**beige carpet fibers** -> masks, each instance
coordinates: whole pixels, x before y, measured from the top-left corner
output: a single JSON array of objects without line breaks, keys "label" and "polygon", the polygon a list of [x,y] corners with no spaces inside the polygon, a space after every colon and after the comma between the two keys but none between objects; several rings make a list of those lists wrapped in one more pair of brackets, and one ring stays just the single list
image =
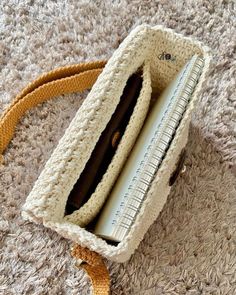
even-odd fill
[{"label": "beige carpet fibers", "polygon": [[[235,53],[236,49],[235,2],[226,0],[204,1],[197,0],[187,1],[149,1],[145,0],[125,1],[90,1],[2,0],[0,4],[0,69],[0,111],[2,112],[20,89],[41,73],[62,65],[93,59],[109,58],[114,50],[131,29],[142,23],[163,24],[185,34],[203,41],[213,49],[214,62],[198,108],[193,117],[186,159],[187,173],[178,179],[161,214],[146,235],[144,240],[129,262],[124,264],[108,263],[112,279],[112,294],[236,294],[236,193],[235,182],[236,140]],[[53,232],[42,227],[23,221],[20,215],[20,209],[44,165],[82,101],[81,95],[72,95],[58,98],[42,105],[27,113],[18,126],[16,134],[5,154],[5,166],[0,166],[0,294],[8,295],[13,294],[91,294],[89,281],[82,271],[75,269],[69,254],[70,243]]]}]

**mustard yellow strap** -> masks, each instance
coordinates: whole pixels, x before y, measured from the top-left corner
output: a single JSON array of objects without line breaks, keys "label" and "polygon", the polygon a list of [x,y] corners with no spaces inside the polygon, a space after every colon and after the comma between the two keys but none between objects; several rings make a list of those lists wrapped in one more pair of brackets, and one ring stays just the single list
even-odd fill
[{"label": "mustard yellow strap", "polygon": [[[83,91],[92,87],[105,65],[105,61],[96,61],[98,62],[83,63],[59,68],[44,74],[24,88],[20,94],[16,97],[2,115],[0,119],[0,157],[14,135],[15,128],[18,122],[25,112],[35,106],[49,99],[59,95]],[[108,271],[102,259],[98,254],[80,246],[76,245],[72,251],[72,255],[83,260],[84,262],[81,266],[88,274],[91,278],[94,291],[94,295],[104,295],[109,294],[110,284],[110,280]]]},{"label": "mustard yellow strap", "polygon": [[80,246],[80,245],[76,244],[72,249],[71,253],[74,258],[84,261],[78,266],[85,270],[89,276],[91,280],[93,288],[94,293],[92,294],[97,295],[108,295],[110,292],[110,276],[105,264],[100,255],[86,248]]},{"label": "mustard yellow strap", "polygon": [[0,119],[0,155],[2,155],[12,138],[17,124],[26,111],[47,100],[59,95],[83,91],[92,87],[98,76],[101,72],[105,64],[105,61],[96,61],[98,62],[83,63],[59,68],[44,74],[24,88],[20,94],[16,97],[2,115]]}]

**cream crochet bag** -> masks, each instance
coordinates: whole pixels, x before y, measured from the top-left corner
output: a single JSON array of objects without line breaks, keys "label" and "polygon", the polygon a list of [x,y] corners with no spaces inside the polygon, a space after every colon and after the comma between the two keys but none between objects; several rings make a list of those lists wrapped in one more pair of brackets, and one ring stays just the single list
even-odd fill
[{"label": "cream crochet bag", "polygon": [[[101,73],[102,63],[96,68],[100,74],[93,87],[48,161],[35,184],[24,205],[22,214],[24,218],[39,223],[54,230],[63,236],[113,261],[122,262],[126,261],[138,246],[143,237],[162,209],[170,190],[169,180],[176,166],[179,156],[187,141],[189,125],[191,114],[200,95],[202,84],[205,80],[210,61],[209,49],[200,43],[173,32],[160,26],[151,27],[147,25],[142,25],[135,28],[114,53]],[[159,93],[168,85],[179,70],[195,53],[204,58],[204,68],[191,100],[177,130],[176,134],[157,174],[149,190],[136,220],[126,238],[116,246],[111,245],[87,230],[83,227],[96,216],[104,202],[130,151],[141,128],[147,113],[152,93]],[[138,68],[142,68],[143,74],[143,82],[142,89],[130,121],[109,167],[97,188],[87,203],[71,215],[64,216],[66,203],[68,196],[84,167],[100,135],[114,112],[129,76],[135,72]],[[165,53],[170,54],[174,59],[165,59]]]}]

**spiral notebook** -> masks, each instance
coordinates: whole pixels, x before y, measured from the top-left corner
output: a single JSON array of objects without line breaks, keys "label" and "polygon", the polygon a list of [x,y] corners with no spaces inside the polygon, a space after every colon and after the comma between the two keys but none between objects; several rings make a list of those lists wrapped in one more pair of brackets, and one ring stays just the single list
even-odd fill
[{"label": "spiral notebook", "polygon": [[108,240],[119,242],[127,235],[141,207],[151,183],[169,147],[177,128],[189,102],[202,70],[204,62],[202,58],[194,55],[181,70],[173,81],[157,99],[149,115],[130,155],[120,175],[117,180],[99,217],[95,227],[94,233],[99,236]]}]

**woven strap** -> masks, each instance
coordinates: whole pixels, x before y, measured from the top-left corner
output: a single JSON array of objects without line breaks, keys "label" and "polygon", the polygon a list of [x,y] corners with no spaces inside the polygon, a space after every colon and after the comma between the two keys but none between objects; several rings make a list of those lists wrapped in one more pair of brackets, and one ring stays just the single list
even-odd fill
[{"label": "woven strap", "polygon": [[59,68],[44,74],[27,86],[13,101],[2,115],[0,119],[0,156],[2,154],[8,145],[14,134],[15,127],[20,119],[26,111],[51,98],[63,94],[67,94],[75,92],[79,92],[92,87],[105,64],[104,60],[99,62],[83,63],[81,64],[68,66]]},{"label": "woven strap", "polygon": [[88,249],[77,244],[72,248],[71,255],[73,256],[77,259],[82,261],[82,263],[78,266],[85,270],[89,276],[90,276],[94,292],[94,295],[108,295],[110,290],[110,278],[109,273],[104,262],[99,254],[93,252]]},{"label": "woven strap", "polygon": [[[0,119],[0,157],[8,145],[14,134],[15,128],[18,122],[25,112],[40,103],[59,95],[83,91],[92,87],[105,64],[104,60],[99,62],[83,63],[59,68],[44,74],[27,86],[13,101],[2,115]],[[109,294],[110,280],[108,271],[102,259],[98,254],[80,246],[77,244],[71,254],[77,258],[84,261],[80,266],[87,272],[91,279],[94,291],[94,295],[105,295]]]}]

